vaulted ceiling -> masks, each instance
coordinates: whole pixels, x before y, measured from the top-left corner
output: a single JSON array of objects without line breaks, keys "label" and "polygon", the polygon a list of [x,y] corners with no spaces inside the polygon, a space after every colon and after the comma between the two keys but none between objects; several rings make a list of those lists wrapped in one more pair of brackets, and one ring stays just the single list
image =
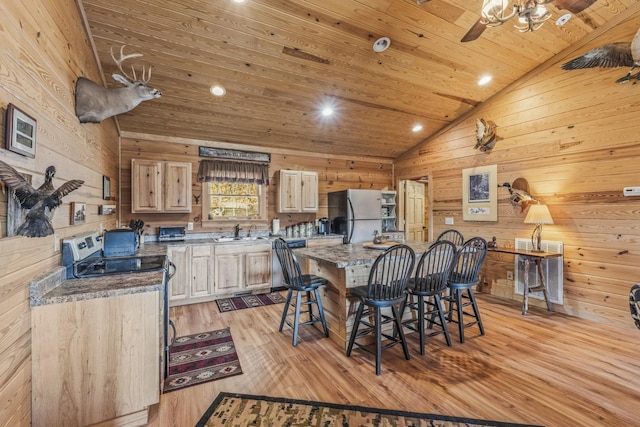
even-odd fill
[{"label": "vaulted ceiling", "polygon": [[[637,0],[599,0],[561,26],[555,26],[556,19],[568,12],[550,4],[553,16],[540,30],[520,34],[511,21],[497,28],[487,28],[477,40],[463,44],[460,40],[478,19],[483,0],[430,0],[418,5],[416,0],[249,0],[242,4],[227,0],[78,0],[85,16],[108,87],[121,86],[110,77],[117,69],[109,53],[112,46],[117,56],[120,45],[126,45],[125,54],[137,52],[145,56],[126,61],[139,69],[144,65],[154,67],[149,85],[162,90],[162,97],[145,102],[117,118],[122,135],[147,134],[256,146],[359,156],[396,157],[461,117],[468,116],[473,108],[556,55],[635,6]],[[392,43],[383,53],[373,51],[374,41],[387,36]],[[213,97],[208,89],[218,83],[228,91],[224,97]],[[335,113],[327,118],[319,113],[324,104],[333,105]],[[486,86],[478,86],[479,77],[488,74],[494,79]],[[411,128],[422,123],[424,130],[413,133]]]}]

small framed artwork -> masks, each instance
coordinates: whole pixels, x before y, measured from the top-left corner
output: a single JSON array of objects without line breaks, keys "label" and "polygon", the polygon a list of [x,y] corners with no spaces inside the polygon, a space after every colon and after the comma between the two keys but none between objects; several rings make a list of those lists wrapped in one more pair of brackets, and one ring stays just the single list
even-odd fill
[{"label": "small framed artwork", "polygon": [[74,225],[84,223],[86,222],[86,216],[87,212],[86,207],[86,203],[71,202],[71,206],[72,218],[71,224]]},{"label": "small framed artwork", "polygon": [[100,205],[99,208],[99,215],[108,215],[115,214],[116,209],[116,205]]},{"label": "small framed artwork", "polygon": [[110,184],[110,177],[106,176],[103,176],[103,192],[102,196],[103,200],[110,200],[111,185]]},{"label": "small framed artwork", "polygon": [[463,220],[468,221],[497,221],[497,165],[492,165],[488,166],[464,169],[463,170]]},{"label": "small framed artwork", "polygon": [[36,142],[36,120],[17,108],[12,104],[8,104],[6,120],[6,148],[10,151],[29,157],[35,158]]}]

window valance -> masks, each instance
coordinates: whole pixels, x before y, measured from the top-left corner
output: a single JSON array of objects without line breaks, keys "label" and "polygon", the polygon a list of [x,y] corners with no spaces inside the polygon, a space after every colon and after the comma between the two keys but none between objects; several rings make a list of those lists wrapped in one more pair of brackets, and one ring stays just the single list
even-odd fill
[{"label": "window valance", "polygon": [[225,181],[247,183],[252,183],[269,185],[269,169],[268,165],[255,163],[211,160],[203,160],[199,161],[198,181],[203,182],[216,182]]}]

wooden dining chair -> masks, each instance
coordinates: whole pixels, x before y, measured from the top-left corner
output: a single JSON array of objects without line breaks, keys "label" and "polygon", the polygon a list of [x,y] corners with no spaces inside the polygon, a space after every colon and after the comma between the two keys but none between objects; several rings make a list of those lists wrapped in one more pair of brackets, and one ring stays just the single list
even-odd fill
[{"label": "wooden dining chair", "polygon": [[[370,271],[367,285],[349,289],[350,295],[360,299],[351,332],[346,354],[350,356],[354,345],[368,352],[374,353],[370,348],[370,342],[362,339],[366,336],[373,334],[375,339],[375,350],[376,376],[381,374],[381,351],[401,342],[406,360],[410,359],[408,348],[402,328],[400,309],[405,297],[407,284],[412,273],[415,260],[415,253],[410,247],[403,244],[399,244],[387,249],[376,258]],[[384,308],[391,308],[391,315],[381,313]],[[392,325],[392,331],[383,330],[383,326],[388,324]],[[384,347],[382,343],[382,338],[386,339]]]},{"label": "wooden dining chair", "polygon": [[442,232],[436,239],[436,241],[448,241],[452,243],[457,247],[461,246],[464,242],[464,238],[462,234],[458,231],[454,229],[449,229]]},{"label": "wooden dining chair", "polygon": [[[445,299],[449,302],[448,321],[458,324],[459,336],[460,343],[464,342],[464,329],[477,324],[480,330],[481,335],[484,335],[484,329],[473,289],[479,282],[479,274],[487,253],[487,244],[486,240],[480,237],[475,237],[470,239],[461,246],[456,253],[452,270],[449,276],[448,285],[450,293]],[[465,311],[465,307],[471,307],[473,312]],[[473,319],[467,322],[465,317]]]},{"label": "wooden dining chair", "polygon": [[[415,276],[410,279],[407,288],[407,293],[401,310],[403,314],[407,306],[411,312],[410,318],[403,321],[403,326],[409,329],[419,333],[420,354],[425,355],[425,338],[440,334],[444,334],[447,345],[452,346],[447,324],[446,315],[442,302],[442,297],[447,290],[448,283],[456,253],[456,245],[449,241],[439,241],[430,246],[422,255],[417,266]],[[434,330],[426,335],[426,329]]]},{"label": "wooden dining chair", "polygon": [[[283,281],[282,285],[287,289],[287,296],[279,328],[281,333],[285,324],[293,328],[292,346],[297,346],[299,325],[309,325],[320,322],[327,338],[329,334],[322,304],[319,288],[327,283],[326,279],[316,275],[302,274],[297,258],[284,239],[279,238],[274,241],[274,249],[282,268]],[[308,314],[308,321],[301,321],[301,315]],[[313,307],[317,308],[317,314],[313,314]],[[293,321],[288,320],[289,316],[293,316]]]}]

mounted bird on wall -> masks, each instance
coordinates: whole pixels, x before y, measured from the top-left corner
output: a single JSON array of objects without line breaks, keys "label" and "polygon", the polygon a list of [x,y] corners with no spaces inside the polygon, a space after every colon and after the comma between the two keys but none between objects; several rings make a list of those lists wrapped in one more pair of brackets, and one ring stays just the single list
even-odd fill
[{"label": "mounted bird on wall", "polygon": [[525,180],[519,178],[514,181],[513,185],[507,182],[503,183],[502,185],[498,185],[498,187],[504,187],[508,188],[510,195],[510,200],[511,204],[515,207],[519,207],[521,213],[525,210],[527,206],[538,203],[538,201],[530,195],[527,189],[521,188],[516,187],[529,187]]},{"label": "mounted bird on wall", "polygon": [[640,28],[631,42],[615,42],[593,49],[578,57],[562,65],[562,69],[567,70],[571,70],[587,68],[594,68],[598,67],[602,68],[631,67],[626,75],[615,81],[618,83],[625,83],[629,81],[633,78],[640,81],[640,72],[632,76],[634,69],[640,65]]},{"label": "mounted bird on wall", "polygon": [[112,74],[112,78],[125,86],[118,88],[105,88],[83,77],[78,78],[76,84],[75,103],[76,115],[82,123],[97,123],[109,117],[130,111],[144,101],[160,97],[162,92],[147,85],[151,78],[151,67],[147,71],[143,66],[141,78],[137,77],[134,67],[131,67],[132,75],[127,74],[123,69],[122,64],[126,59],[141,57],[143,54],[136,53],[124,55],[124,44],[120,50],[120,58],[116,59],[111,48],[111,56],[122,74]]},{"label": "mounted bird on wall", "polygon": [[496,132],[497,125],[492,120],[485,120],[481,118],[476,120],[476,144],[474,147],[475,149],[479,149],[484,152],[488,151],[492,149],[499,138],[497,137]]},{"label": "mounted bird on wall", "polygon": [[53,234],[54,230],[51,221],[55,209],[62,204],[62,197],[79,188],[85,182],[81,180],[72,180],[65,183],[56,189],[52,183],[56,170],[54,166],[49,166],[46,170],[44,183],[39,188],[35,189],[26,181],[22,175],[9,165],[0,160],[0,178],[9,189],[13,191],[16,199],[22,208],[28,210],[25,221],[17,229],[16,234],[28,237],[42,237]]}]

